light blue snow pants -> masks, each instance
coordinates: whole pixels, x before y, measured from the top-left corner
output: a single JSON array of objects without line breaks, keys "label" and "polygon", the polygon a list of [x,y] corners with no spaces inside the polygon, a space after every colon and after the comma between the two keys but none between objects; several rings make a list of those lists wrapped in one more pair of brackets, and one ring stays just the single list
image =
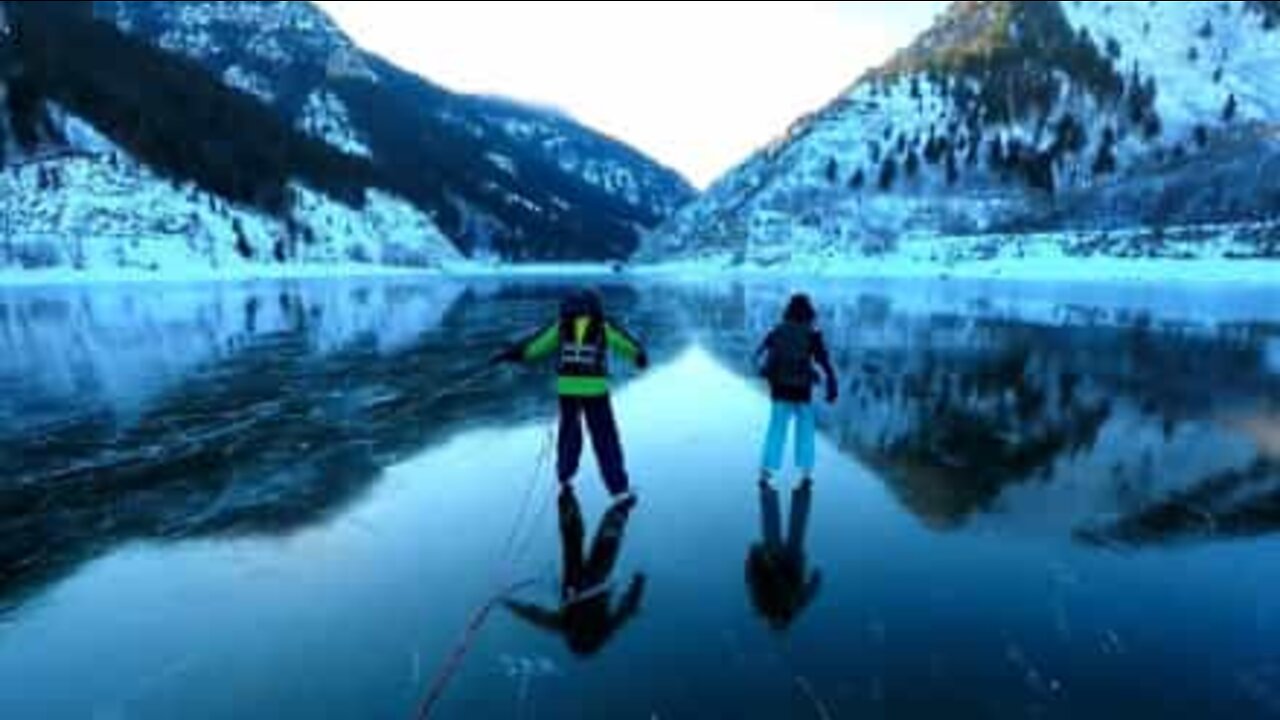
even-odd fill
[{"label": "light blue snow pants", "polygon": [[799,404],[773,401],[771,418],[763,452],[762,469],[772,474],[778,473],[782,468],[783,456],[790,426],[794,419],[795,427],[795,465],[806,478],[815,468],[815,439],[816,427],[815,412],[812,403]]}]

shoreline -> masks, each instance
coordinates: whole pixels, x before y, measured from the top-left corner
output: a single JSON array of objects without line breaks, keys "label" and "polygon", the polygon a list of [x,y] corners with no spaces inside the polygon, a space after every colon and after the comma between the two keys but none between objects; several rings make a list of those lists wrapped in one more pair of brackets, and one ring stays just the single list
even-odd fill
[{"label": "shoreline", "polygon": [[284,281],[404,279],[447,279],[454,276],[450,270],[435,268],[400,268],[384,266],[306,264],[305,265],[248,267],[242,266],[231,269],[204,268],[174,272],[136,270],[80,271],[64,269],[44,270],[0,270],[0,290],[15,289],[91,286],[131,286],[193,284],[233,284]]},{"label": "shoreline", "polygon": [[729,265],[722,257],[700,260],[625,267],[621,272],[606,264],[541,264],[498,266],[459,264],[436,268],[408,268],[362,265],[239,266],[228,269],[199,268],[172,272],[138,270],[78,271],[66,269],[40,270],[0,270],[0,289],[106,285],[229,284],[282,281],[418,279],[425,280],[471,280],[597,278],[682,280],[791,280],[796,279],[869,282],[882,281],[919,281],[928,282],[977,281],[1014,284],[1067,283],[1089,285],[1183,286],[1198,287],[1229,284],[1262,287],[1280,285],[1280,261],[1256,259],[1169,260],[1104,258],[1076,261],[1007,259],[965,262],[947,265],[894,258],[878,261],[855,260],[807,261],[771,266]]},{"label": "shoreline", "polygon": [[1065,283],[1089,285],[1183,286],[1200,287],[1225,284],[1259,286],[1280,286],[1280,260],[1166,260],[1105,258],[1100,260],[1043,262],[1014,260],[978,261],[948,265],[912,262],[895,259],[879,262],[837,260],[830,263],[808,263],[783,264],[774,267],[717,265],[717,261],[669,263],[638,267],[628,272],[636,276],[679,280],[690,279],[785,280],[803,278],[815,280],[882,281],[925,281],[929,282],[978,281],[996,283]]}]

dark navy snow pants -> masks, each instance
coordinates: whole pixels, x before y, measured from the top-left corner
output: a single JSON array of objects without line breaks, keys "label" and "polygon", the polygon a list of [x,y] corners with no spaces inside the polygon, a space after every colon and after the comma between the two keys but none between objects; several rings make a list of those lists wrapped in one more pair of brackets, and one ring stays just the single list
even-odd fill
[{"label": "dark navy snow pants", "polygon": [[583,447],[583,421],[585,420],[603,479],[610,493],[615,496],[627,492],[630,486],[616,422],[609,397],[575,397],[561,396],[560,401],[560,422],[558,444],[558,474],[561,484],[569,484],[578,471]]}]

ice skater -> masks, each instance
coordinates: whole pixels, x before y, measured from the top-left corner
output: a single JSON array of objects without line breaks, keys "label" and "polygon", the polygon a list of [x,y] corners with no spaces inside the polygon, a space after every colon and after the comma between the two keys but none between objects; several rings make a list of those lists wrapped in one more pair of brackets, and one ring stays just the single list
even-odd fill
[{"label": "ice skater", "polygon": [[826,401],[834,404],[839,397],[838,382],[823,337],[816,327],[817,314],[808,295],[799,294],[792,297],[784,313],[783,321],[770,332],[757,351],[757,362],[761,362],[761,375],[768,381],[772,399],[772,412],[762,454],[760,484],[766,488],[781,470],[788,432],[791,425],[795,426],[795,463],[800,474],[802,486],[812,485],[815,466],[815,446],[816,424],[813,402],[814,387],[820,380],[816,367],[821,369],[825,379]]},{"label": "ice skater", "polygon": [[604,482],[616,502],[622,503],[634,500],[609,390],[609,356],[612,351],[631,361],[641,370],[648,368],[648,356],[643,346],[624,329],[606,317],[600,296],[591,290],[572,294],[562,303],[560,318],[524,341],[513,346],[494,358],[494,362],[530,363],[556,355],[560,404],[560,418],[557,452],[557,473],[562,486],[569,487],[578,471],[583,447],[583,424],[585,420]]}]

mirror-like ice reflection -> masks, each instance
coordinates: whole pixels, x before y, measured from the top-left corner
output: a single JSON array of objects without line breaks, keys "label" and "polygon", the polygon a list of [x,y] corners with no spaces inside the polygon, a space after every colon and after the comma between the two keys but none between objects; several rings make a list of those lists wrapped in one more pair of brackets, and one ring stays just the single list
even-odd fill
[{"label": "mirror-like ice reflection", "polygon": [[409,717],[476,608],[509,578],[533,580],[490,618],[440,704],[437,717],[884,717],[1275,716],[1280,699],[1280,594],[1274,582],[1280,525],[1280,322],[1263,297],[956,286],[811,287],[843,386],[840,404],[820,411],[817,484],[800,492],[784,476],[771,498],[754,484],[769,400],[748,360],[792,289],[781,285],[607,285],[607,306],[651,346],[653,370],[617,378],[615,402],[640,502],[620,519],[587,461],[572,502],[558,498],[547,460],[556,406],[547,372],[489,368],[485,361],[507,342],[549,320],[566,287],[555,284],[410,284],[387,282],[27,291],[0,297],[0,458],[11,471],[0,484],[0,715],[23,718]]}]

